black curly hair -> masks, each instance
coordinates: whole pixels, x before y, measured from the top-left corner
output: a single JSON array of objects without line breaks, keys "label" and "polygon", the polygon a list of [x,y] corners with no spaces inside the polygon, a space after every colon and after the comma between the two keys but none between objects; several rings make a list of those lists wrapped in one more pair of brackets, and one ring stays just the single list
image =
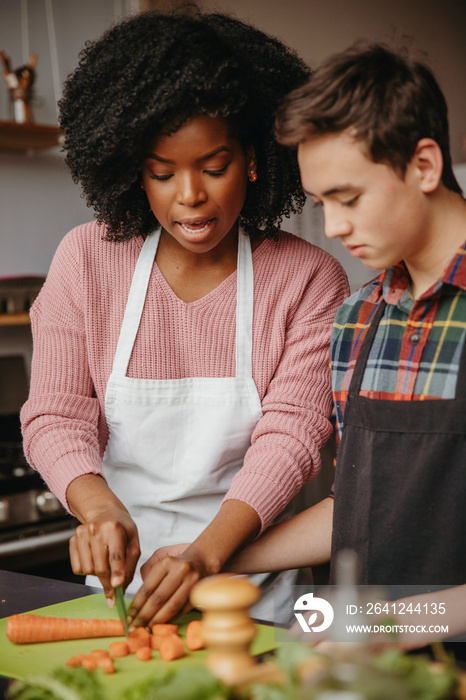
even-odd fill
[{"label": "black curly hair", "polygon": [[163,13],[152,11],[134,16],[114,26],[97,41],[87,43],[80,56],[79,65],[66,81],[60,106],[60,125],[65,133],[66,160],[75,182],[80,182],[88,204],[94,208],[98,221],[106,225],[106,239],[118,241],[149,233],[158,224],[140,187],[142,165],[150,145],[158,135],[173,132],[193,115],[206,114],[225,118],[243,146],[254,145],[257,159],[258,181],[249,185],[239,222],[247,234],[275,238],[282,217],[301,210],[305,200],[301,187],[295,150],[278,144],[273,134],[275,112],[282,98],[292,89],[304,83],[311,71],[293,51],[276,39],[229,15],[217,13]]}]

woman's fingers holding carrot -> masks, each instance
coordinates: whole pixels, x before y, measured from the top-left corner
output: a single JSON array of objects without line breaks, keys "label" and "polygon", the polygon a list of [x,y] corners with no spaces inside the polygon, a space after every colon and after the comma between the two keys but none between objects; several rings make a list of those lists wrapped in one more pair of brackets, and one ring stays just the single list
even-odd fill
[{"label": "woman's fingers holding carrot", "polygon": [[185,610],[189,609],[189,595],[194,583],[207,574],[198,563],[181,557],[174,557],[168,556],[150,568],[141,587],[135,596],[129,610],[129,614],[134,625],[148,625],[159,622],[166,622]]},{"label": "woman's fingers holding carrot", "polygon": [[149,575],[151,568],[168,555],[174,557],[182,555],[186,549],[190,546],[187,542],[183,544],[171,545],[158,548],[152,555],[141,567],[140,571],[143,580],[145,580]]},{"label": "woman's fingers holding carrot", "polygon": [[141,568],[141,573],[144,578],[149,569],[156,563],[168,555],[173,556],[181,556],[184,552],[190,545],[189,543],[181,543],[183,544],[170,545],[161,547],[156,550],[152,555],[144,564]]},{"label": "woman's fingers holding carrot", "polygon": [[142,585],[136,593],[128,609],[128,618],[131,625],[138,626],[148,626],[149,622],[149,617],[147,617],[147,609],[148,601],[151,595],[153,596],[152,604],[160,607],[163,603],[157,592],[158,587],[166,575],[162,567],[155,566],[150,569],[149,574],[144,580]]}]

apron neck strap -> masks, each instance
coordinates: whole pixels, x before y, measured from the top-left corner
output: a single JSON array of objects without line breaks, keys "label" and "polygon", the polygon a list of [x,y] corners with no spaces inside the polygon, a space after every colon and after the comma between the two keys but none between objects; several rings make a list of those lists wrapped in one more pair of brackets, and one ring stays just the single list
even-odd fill
[{"label": "apron neck strap", "polygon": [[147,293],[148,285],[160,238],[161,227],[152,233],[147,235],[137,260],[126,305],[113,364],[113,372],[125,376],[138,330]]},{"label": "apron neck strap", "polygon": [[[161,234],[161,227],[147,236],[137,260],[132,280],[119,337],[112,370],[119,375],[125,376],[140,323],[150,278]],[[239,229],[238,238],[236,328],[236,378],[252,378],[252,335],[254,288],[252,254],[249,236]]]},{"label": "apron neck strap", "polygon": [[237,284],[236,329],[236,377],[242,379],[252,377],[252,341],[254,294],[254,281],[252,255],[250,238],[240,227],[238,234]]},{"label": "apron neck strap", "polygon": [[462,350],[460,355],[458,371],[456,389],[456,399],[464,400],[466,396],[466,331],[463,334],[463,345]]},{"label": "apron neck strap", "polygon": [[348,397],[353,397],[359,394],[366,365],[370,350],[380,321],[383,315],[387,303],[382,299],[378,307],[372,313],[368,320],[370,324],[369,328],[363,341],[356,361],[351,380],[348,393]]}]

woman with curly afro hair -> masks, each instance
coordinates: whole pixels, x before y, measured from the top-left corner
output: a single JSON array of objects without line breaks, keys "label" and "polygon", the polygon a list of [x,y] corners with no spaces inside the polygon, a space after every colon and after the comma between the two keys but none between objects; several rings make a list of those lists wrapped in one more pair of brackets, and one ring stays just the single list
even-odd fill
[{"label": "woman with curly afro hair", "polygon": [[[55,256],[45,284],[31,312],[34,352],[30,395],[21,413],[27,458],[80,524],[70,543],[71,568],[101,585],[111,606],[118,584],[135,593],[130,612],[134,626],[168,620],[188,606],[189,591],[199,578],[220,571],[239,548],[269,526],[320,467],[319,450],[330,435],[331,390],[328,363],[330,329],[335,310],[347,295],[347,281],[341,266],[327,253],[280,229],[282,218],[300,210],[304,202],[295,152],[274,142],[274,114],[283,96],[306,80],[309,70],[291,49],[251,26],[227,15],[149,12],[126,19],[83,49],[77,69],[66,81],[59,119],[65,134],[66,161],[97,219],[66,234]],[[273,582],[289,595],[294,572],[284,572]],[[270,595],[265,595],[256,616],[273,619]]]}]

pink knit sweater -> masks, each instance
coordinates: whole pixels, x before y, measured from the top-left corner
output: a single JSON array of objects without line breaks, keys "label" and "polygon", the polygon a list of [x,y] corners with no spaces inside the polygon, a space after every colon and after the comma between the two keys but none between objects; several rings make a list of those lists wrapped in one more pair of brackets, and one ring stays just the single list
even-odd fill
[{"label": "pink knit sweater", "polygon": [[[331,389],[329,366],[329,340],[334,313],[348,293],[346,276],[340,264],[324,251],[292,235],[282,232],[278,243],[266,239],[253,253],[254,279],[253,375],[264,412],[253,433],[251,447],[225,498],[245,501],[257,511],[265,528],[305,483],[317,474],[320,464],[319,451],[330,435]],[[102,240],[103,228],[94,222],[73,229],[62,241],[53,260],[47,280],[31,311],[34,346],[30,395],[21,412],[26,457],[66,507],[66,489],[74,478],[86,473],[102,474],[101,462],[108,436],[104,405],[105,394],[134,269],[143,241],[139,238],[119,244]],[[236,271],[207,296],[189,304],[177,298],[154,263],[140,326],[128,370],[128,376],[155,379],[207,376],[222,377],[235,375]]]}]

